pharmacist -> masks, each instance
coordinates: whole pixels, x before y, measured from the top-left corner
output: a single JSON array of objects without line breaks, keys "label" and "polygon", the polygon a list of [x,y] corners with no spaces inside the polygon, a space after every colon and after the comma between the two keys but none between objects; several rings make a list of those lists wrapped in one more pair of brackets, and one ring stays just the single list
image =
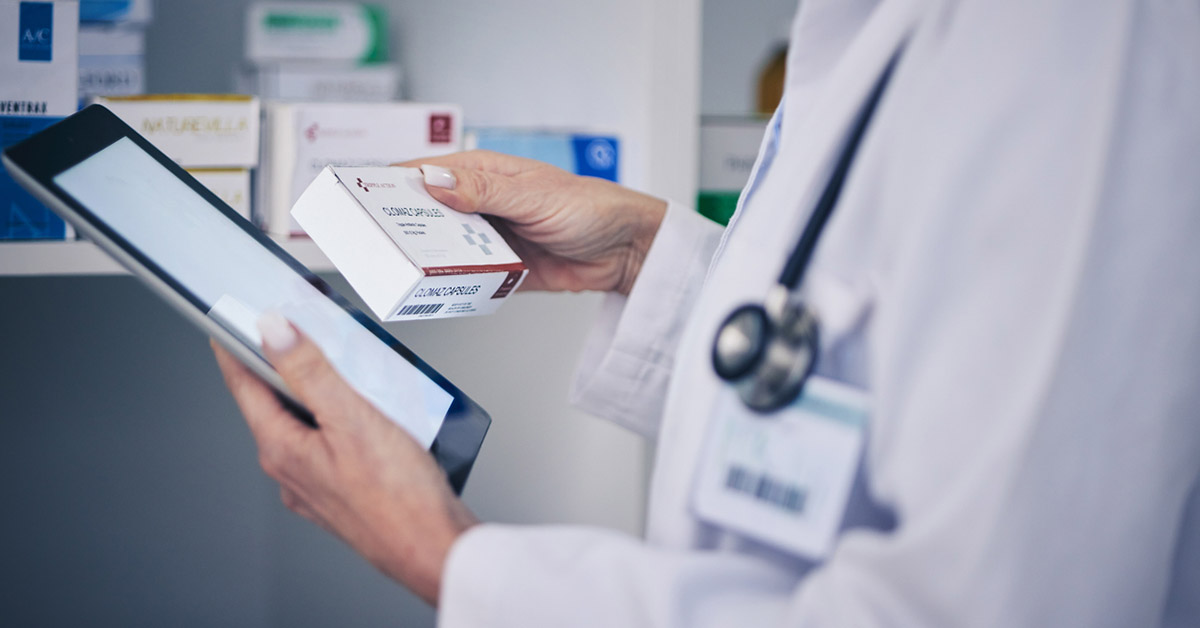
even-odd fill
[{"label": "pharmacist", "polygon": [[531,268],[530,287],[548,290],[606,290],[612,293],[586,351],[574,394],[582,406],[657,441],[646,540],[586,527],[481,525],[452,494],[428,454],[343,384],[305,337],[276,316],[262,322],[268,356],[325,428],[314,433],[281,411],[269,392],[223,354],[222,365],[288,505],[341,537],[386,573],[438,606],[444,626],[1200,626],[1200,245],[1200,9],[1191,2],[1020,0],[999,3],[805,0],[793,28],[785,101],[773,122],[741,208],[724,234],[684,207],[514,158],[474,152],[421,162],[434,195],[458,209],[496,214]]}]

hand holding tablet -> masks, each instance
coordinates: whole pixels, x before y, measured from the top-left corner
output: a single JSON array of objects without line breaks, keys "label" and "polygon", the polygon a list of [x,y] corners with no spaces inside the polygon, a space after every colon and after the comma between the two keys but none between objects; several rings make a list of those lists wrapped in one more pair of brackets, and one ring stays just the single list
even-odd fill
[{"label": "hand holding tablet", "polygon": [[269,388],[220,346],[213,345],[226,380],[257,441],[262,468],[281,485],[281,497],[287,507],[343,539],[387,575],[408,587],[430,604],[437,604],[443,566],[454,540],[478,521],[451,491],[433,458],[413,439],[347,385],[321,353],[320,349],[282,317],[270,314],[259,320],[266,358],[315,417],[321,429],[315,431],[294,420]]}]

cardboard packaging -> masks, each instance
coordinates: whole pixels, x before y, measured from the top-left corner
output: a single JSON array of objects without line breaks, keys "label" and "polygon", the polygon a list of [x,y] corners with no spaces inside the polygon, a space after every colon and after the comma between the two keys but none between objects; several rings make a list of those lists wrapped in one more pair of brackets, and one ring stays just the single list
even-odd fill
[{"label": "cardboard packaging", "polygon": [[702,117],[699,140],[700,156],[697,209],[700,213],[725,226],[735,211],[740,194],[748,180],[754,164],[768,123],[767,119],[746,117],[707,117]]},{"label": "cardboard packaging", "polygon": [[375,64],[358,66],[346,64],[313,64],[290,63],[261,66],[244,65],[235,78],[238,92],[253,94],[266,100],[321,102],[388,102],[396,99],[400,91],[402,76],[399,64]]},{"label": "cardboard packaging", "polygon": [[101,23],[144,26],[152,22],[152,0],[81,0],[79,6],[79,20],[84,23]]},{"label": "cardboard packaging", "polygon": [[265,116],[263,164],[259,171],[255,221],[267,232],[280,236],[302,236],[305,232],[289,213],[292,206],[325,166],[383,166],[400,161],[450,153],[459,150],[462,144],[461,109],[458,105],[414,103],[268,103]]},{"label": "cardboard packaging", "polygon": [[491,224],[480,215],[459,213],[433,199],[426,190],[420,170],[394,167],[326,167],[307,188],[292,209],[292,214],[375,314],[384,321],[453,317],[493,313],[520,284],[528,270]]},{"label": "cardboard packaging", "polygon": [[[74,112],[77,107],[79,6],[77,2],[25,2],[14,0],[0,0],[0,67],[0,149],[23,140]],[[70,239],[75,236],[68,225],[21,187],[0,166],[0,240],[51,239]]]},{"label": "cardboard packaging", "polygon": [[386,61],[387,17],[382,7],[352,3],[263,2],[250,5],[247,10],[246,19],[245,58],[252,63],[263,64],[305,60],[362,63],[377,63]]},{"label": "cardboard packaging", "polygon": [[81,107],[97,96],[122,96],[142,94],[145,90],[144,30],[137,28],[107,24],[82,24],[79,33],[79,100]]},{"label": "cardboard packaging", "polygon": [[106,107],[184,168],[251,168],[257,165],[259,156],[260,106],[257,98],[240,95],[165,94],[143,96],[97,97],[93,101]]},{"label": "cardboard packaging", "polygon": [[223,201],[245,218],[250,219],[251,215],[251,182],[250,171],[246,169],[189,169],[188,172]]},{"label": "cardboard packaging", "polygon": [[479,127],[467,129],[465,136],[466,150],[484,149],[511,155],[539,160],[576,174],[616,181],[620,180],[619,171],[620,142],[616,136],[564,130],[529,129],[498,127]]}]

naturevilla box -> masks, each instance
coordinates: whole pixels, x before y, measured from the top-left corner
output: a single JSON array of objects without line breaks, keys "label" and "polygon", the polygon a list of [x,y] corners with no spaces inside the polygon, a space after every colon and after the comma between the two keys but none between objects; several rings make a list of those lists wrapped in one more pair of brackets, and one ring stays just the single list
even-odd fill
[{"label": "naturevilla box", "polygon": [[227,94],[163,94],[114,97],[97,97],[92,101],[106,107],[167,155],[185,168],[251,168],[257,165],[259,158],[260,106],[258,99],[250,96]]}]

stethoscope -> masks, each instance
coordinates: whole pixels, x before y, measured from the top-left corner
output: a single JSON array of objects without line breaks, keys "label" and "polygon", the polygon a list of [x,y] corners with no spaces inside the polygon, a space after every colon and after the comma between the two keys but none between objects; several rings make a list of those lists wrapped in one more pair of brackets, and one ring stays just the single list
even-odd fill
[{"label": "stethoscope", "polygon": [[777,282],[769,291],[762,304],[750,303],[735,308],[719,326],[713,345],[712,360],[715,372],[723,380],[731,384],[747,407],[759,413],[768,413],[788,405],[799,396],[816,363],[819,349],[819,322],[814,312],[805,305],[799,294],[799,289],[818,240],[836,204],[855,153],[899,57],[898,51],[889,62],[869,95],[852,127],[830,177],[797,243],[787,260]]}]

